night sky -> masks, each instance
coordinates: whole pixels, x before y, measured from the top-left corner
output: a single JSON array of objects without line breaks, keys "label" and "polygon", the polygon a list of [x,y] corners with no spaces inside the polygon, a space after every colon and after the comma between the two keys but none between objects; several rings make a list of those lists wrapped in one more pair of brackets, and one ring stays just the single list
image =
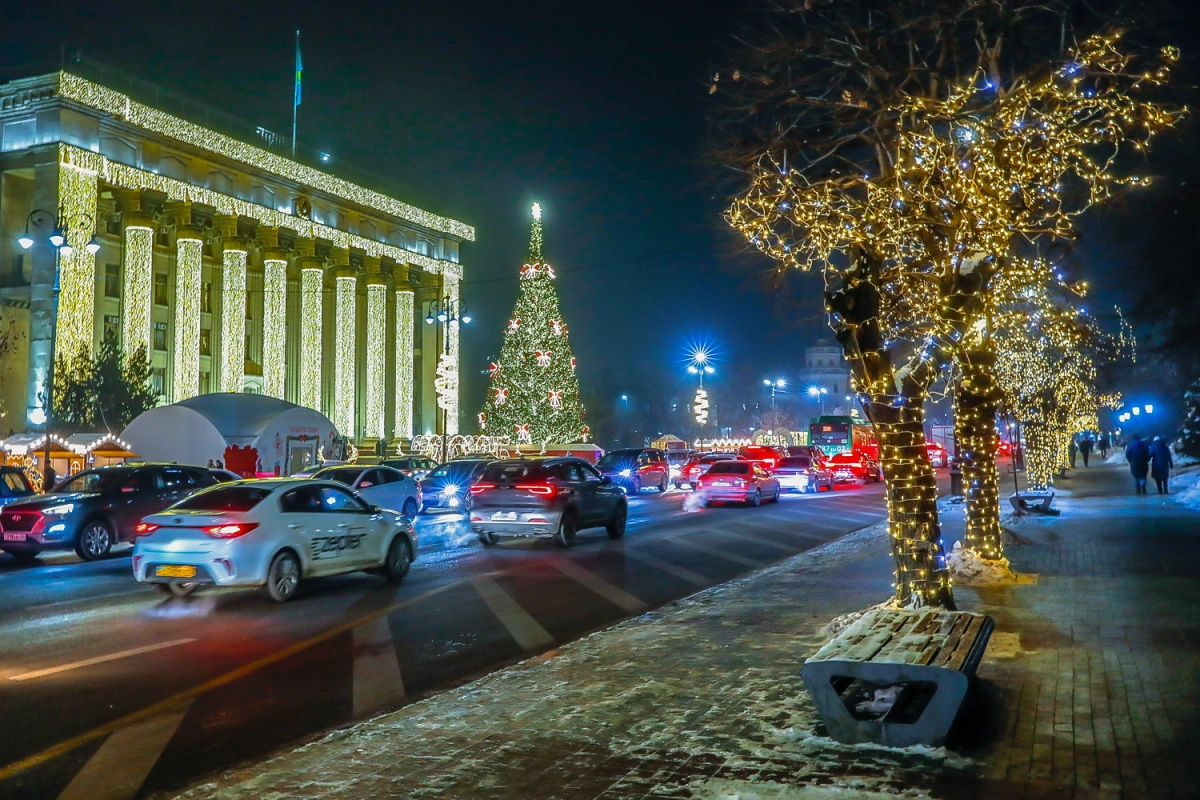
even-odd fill
[{"label": "night sky", "polygon": [[[378,175],[399,198],[475,225],[478,240],[463,247],[464,297],[475,320],[463,337],[464,419],[470,421],[484,394],[487,358],[498,352],[526,249],[530,204],[543,204],[548,259],[560,273],[558,286],[586,401],[616,408],[619,394],[663,379],[684,384],[683,364],[688,342],[708,339],[722,355],[718,379],[739,383],[752,401],[763,376],[794,374],[809,340],[825,334],[817,284],[812,278],[793,279],[794,302],[764,289],[765,260],[742,257],[721,218],[720,170],[708,161],[709,77],[729,46],[746,4],[671,0],[578,4],[473,0],[391,3],[217,3],[165,4],[134,0],[121,4],[22,4],[6,11],[5,50],[0,55],[6,78],[22,72],[19,64],[56,61],[62,45],[281,133],[290,133],[294,30],[303,30],[304,100],[300,110],[299,141],[333,155],[332,172],[342,161]],[[1110,258],[1105,245],[1091,251],[1085,265],[1126,263],[1137,247],[1127,243],[1121,255]]]}]

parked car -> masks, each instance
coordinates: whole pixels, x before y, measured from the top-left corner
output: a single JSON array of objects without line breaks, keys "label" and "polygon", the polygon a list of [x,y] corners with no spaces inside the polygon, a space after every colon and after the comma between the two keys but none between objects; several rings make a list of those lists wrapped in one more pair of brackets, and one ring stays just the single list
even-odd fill
[{"label": "parked car", "polygon": [[654,487],[661,493],[667,490],[669,483],[669,466],[663,451],[652,448],[612,450],[599,459],[597,466],[602,475],[609,478],[615,484],[624,488],[628,495],[635,496],[645,487]]},{"label": "parked car", "polygon": [[367,502],[389,510],[396,511],[411,519],[417,515],[421,501],[420,488],[415,480],[396,469],[383,466],[368,466],[344,465],[328,467],[319,470],[311,477],[324,480],[333,480],[354,490]]},{"label": "parked car", "polygon": [[418,553],[411,519],[369,503],[337,482],[307,479],[273,478],[248,480],[217,486],[196,494],[160,512],[146,516],[138,525],[132,563],[135,578],[178,596],[188,595],[202,586],[262,586],[273,600],[283,602],[293,597],[301,579],[363,570],[382,573],[395,582],[403,579]]},{"label": "parked car", "polygon": [[423,456],[412,455],[396,458],[384,459],[380,465],[396,469],[418,481],[422,479],[431,471],[436,468],[437,464],[434,460]]},{"label": "parked car", "polygon": [[773,469],[773,474],[783,490],[817,493],[823,485],[829,492],[833,490],[835,481],[834,474],[829,468],[824,460],[807,456],[787,456]]},{"label": "parked car", "polygon": [[738,455],[747,460],[769,471],[784,457],[780,450],[773,447],[762,445],[748,445],[739,449]]},{"label": "parked car", "polygon": [[434,468],[419,484],[421,492],[421,500],[420,511],[425,512],[435,509],[457,510],[468,506],[470,498],[469,491],[492,460],[491,458],[467,457],[449,461]]},{"label": "parked car", "polygon": [[471,488],[472,502],[470,517],[472,529],[484,544],[495,544],[499,536],[553,536],[561,546],[568,547],[573,543],[579,530],[592,527],[604,527],[611,538],[620,538],[626,530],[627,504],[624,490],[582,458],[566,457],[541,460],[513,459],[490,463],[479,481]]},{"label": "parked car", "polygon": [[37,495],[35,491],[23,469],[15,466],[0,466],[0,507],[15,501]]},{"label": "parked car", "polygon": [[100,467],[84,470],[58,483],[50,493],[7,504],[0,513],[0,547],[19,558],[32,558],[43,550],[71,548],[85,561],[106,557],[115,543],[134,540],[134,527],[144,517],[183,499],[198,490],[218,483],[210,469],[172,464],[138,464]]},{"label": "parked car", "polygon": [[932,442],[927,442],[926,447],[932,467],[941,468],[948,466],[948,458],[946,450],[940,445]]},{"label": "parked car", "polygon": [[752,506],[759,506],[764,499],[778,502],[781,490],[780,483],[769,473],[759,465],[753,462],[739,460],[727,461],[716,462],[699,480],[698,490],[701,492],[706,506],[714,502],[743,502]]},{"label": "parked car", "polygon": [[834,455],[828,459],[828,464],[834,473],[835,482],[878,482],[882,477],[880,465],[865,453],[843,452]]},{"label": "parked car", "polygon": [[696,454],[681,467],[679,481],[676,488],[686,485],[692,488],[696,487],[701,476],[714,464],[720,461],[731,460],[745,460],[735,454],[726,452],[712,452],[703,454]]}]

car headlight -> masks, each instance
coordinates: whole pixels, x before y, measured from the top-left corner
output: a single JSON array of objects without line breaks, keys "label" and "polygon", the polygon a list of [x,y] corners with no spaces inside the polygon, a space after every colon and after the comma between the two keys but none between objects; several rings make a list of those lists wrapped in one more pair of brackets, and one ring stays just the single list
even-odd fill
[{"label": "car headlight", "polygon": [[75,507],[75,503],[65,503],[41,509],[41,513],[44,515],[65,515],[71,513]]},{"label": "car headlight", "polygon": [[627,468],[620,470],[620,475],[623,477],[630,477],[632,473],[632,469]]},{"label": "car headlight", "polygon": [[456,495],[460,492],[460,487],[456,485],[452,484],[447,484],[443,489],[442,493],[446,496],[451,496]]}]

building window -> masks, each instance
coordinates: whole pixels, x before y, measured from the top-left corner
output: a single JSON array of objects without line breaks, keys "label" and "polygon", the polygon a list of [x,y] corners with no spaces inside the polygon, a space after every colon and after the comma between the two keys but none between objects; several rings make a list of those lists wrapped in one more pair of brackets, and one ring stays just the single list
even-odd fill
[{"label": "building window", "polygon": [[200,394],[206,394],[210,392],[210,372],[200,372],[198,384]]},{"label": "building window", "polygon": [[202,284],[201,303],[201,309],[202,313],[212,313],[212,286],[211,282],[205,282]]},{"label": "building window", "polygon": [[199,341],[199,351],[200,355],[211,355],[211,331],[208,329],[201,329]]},{"label": "building window", "polygon": [[111,315],[105,315],[103,319],[103,335],[106,342],[110,341],[114,342],[117,340],[120,324],[120,320],[119,316]]},{"label": "building window", "polygon": [[168,327],[167,323],[157,322],[154,323],[153,338],[153,349],[164,352],[167,348],[167,331]]},{"label": "building window", "polygon": [[164,392],[165,378],[165,368],[156,368],[152,369],[151,382],[152,391],[157,395],[161,396]]},{"label": "building window", "polygon": [[121,285],[120,264],[109,263],[105,265],[104,282],[104,291],[105,297],[114,298],[119,298]]},{"label": "building window", "polygon": [[168,277],[166,273],[154,273],[154,304],[164,306],[169,305],[168,294]]}]

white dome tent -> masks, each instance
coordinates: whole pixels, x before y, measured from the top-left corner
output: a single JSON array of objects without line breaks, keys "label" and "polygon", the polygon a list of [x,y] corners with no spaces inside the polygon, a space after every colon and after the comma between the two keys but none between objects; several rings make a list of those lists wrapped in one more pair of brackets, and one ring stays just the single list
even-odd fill
[{"label": "white dome tent", "polygon": [[225,468],[245,477],[293,474],[314,462],[334,458],[340,438],[335,426],[326,416],[314,410],[264,395],[231,393],[209,393],[149,410],[135,418],[120,436],[145,461],[186,463],[204,465],[211,461],[221,461]]}]

